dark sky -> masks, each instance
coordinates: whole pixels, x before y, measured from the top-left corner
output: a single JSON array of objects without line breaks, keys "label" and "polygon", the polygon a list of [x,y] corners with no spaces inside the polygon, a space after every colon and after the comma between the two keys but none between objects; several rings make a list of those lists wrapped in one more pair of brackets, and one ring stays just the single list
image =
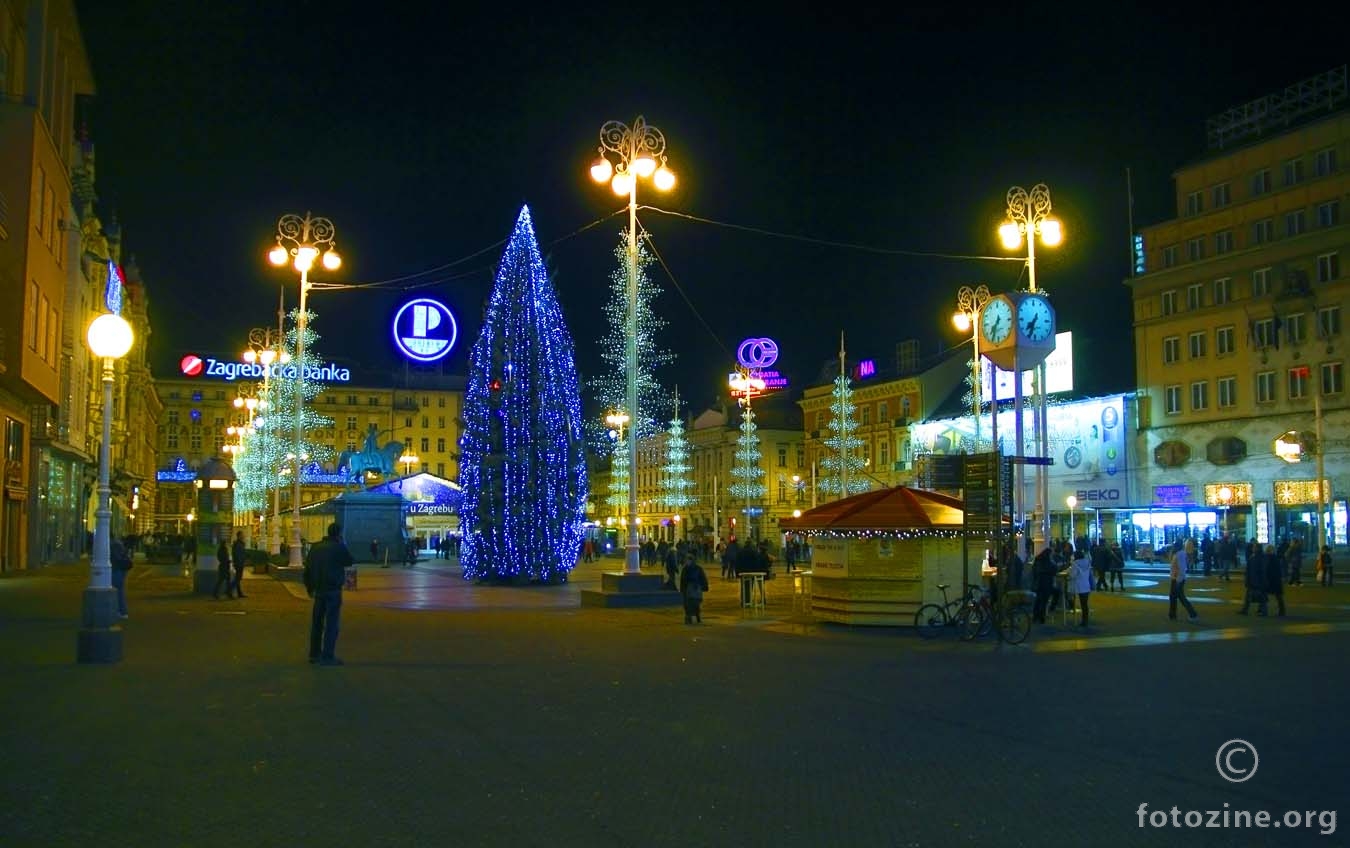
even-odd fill
[{"label": "dark sky", "polygon": [[[642,115],[664,132],[679,185],[673,194],[639,193],[641,201],[709,219],[816,239],[904,251],[996,256],[1007,187],[1047,182],[1067,235],[1064,248],[1039,253],[1038,280],[1058,304],[1061,328],[1075,331],[1080,391],[1128,390],[1133,379],[1129,301],[1126,167],[1133,169],[1136,227],[1173,215],[1172,170],[1204,153],[1205,117],[1346,62],[1342,36],[1314,21],[1257,23],[1211,9],[1193,19],[1118,5],[1110,17],[1015,17],[953,4],[927,11],[853,12],[834,4],[808,15],[739,13],[735,5],[579,6],[534,15],[515,5],[171,2],[76,0],[99,91],[90,118],[103,212],[115,211],[151,294],[156,373],[173,374],[181,353],[240,349],[249,328],[273,322],[279,284],[295,300],[296,277],[264,263],[280,213],[310,210],[334,220],[345,264],[338,281],[363,282],[401,277],[459,260],[507,237],[521,203],[529,205],[576,343],[583,376],[598,368],[603,302],[624,217],[564,239],[622,204],[586,176],[602,122]],[[995,291],[1019,288],[1017,263],[906,256],[792,241],[645,212],[642,217],[676,280],[655,272],[665,292],[657,309],[671,322],[664,341],[680,358],[662,377],[699,404],[716,397],[739,339],[765,334],[782,345],[781,369],[800,386],[811,380],[846,331],[850,356],[892,361],[896,341],[919,337],[925,356],[961,341],[948,323],[958,286],[986,282]],[[376,367],[394,364],[387,324],[403,293],[350,291],[314,295],[322,351]],[[500,248],[419,280],[459,310],[463,332],[450,366],[462,373]]]}]

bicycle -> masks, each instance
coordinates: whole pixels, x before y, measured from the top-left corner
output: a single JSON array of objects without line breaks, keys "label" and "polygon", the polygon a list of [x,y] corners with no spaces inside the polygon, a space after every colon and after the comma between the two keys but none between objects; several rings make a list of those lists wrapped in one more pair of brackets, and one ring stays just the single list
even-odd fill
[{"label": "bicycle", "polygon": [[952,626],[964,626],[964,622],[972,615],[972,596],[976,588],[972,586],[965,595],[955,599],[948,599],[947,590],[951,584],[935,584],[943,597],[943,604],[928,603],[921,606],[915,614],[914,625],[921,638],[932,639],[940,635],[944,627]]},{"label": "bicycle", "polygon": [[1029,635],[1031,623],[1031,611],[1023,600],[1014,600],[1012,596],[1022,594],[1011,591],[1005,592],[999,602],[992,602],[988,590],[979,589],[979,595],[971,603],[971,611],[963,620],[960,633],[962,639],[968,641],[988,635],[992,629],[998,633],[1000,640],[1019,645]]}]

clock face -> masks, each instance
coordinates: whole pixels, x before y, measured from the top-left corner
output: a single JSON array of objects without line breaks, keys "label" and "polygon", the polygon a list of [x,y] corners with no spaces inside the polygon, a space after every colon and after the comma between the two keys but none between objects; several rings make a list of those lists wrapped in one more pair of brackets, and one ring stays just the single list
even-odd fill
[{"label": "clock face", "polygon": [[989,342],[996,344],[1002,343],[1009,335],[1012,328],[1012,311],[1008,302],[1000,298],[991,301],[985,305],[981,317],[981,328],[985,339]]},{"label": "clock face", "polygon": [[1048,302],[1043,298],[1036,296],[1028,296],[1021,301],[1018,308],[1018,325],[1023,337],[1032,342],[1042,342],[1048,339],[1054,331],[1054,315]]}]

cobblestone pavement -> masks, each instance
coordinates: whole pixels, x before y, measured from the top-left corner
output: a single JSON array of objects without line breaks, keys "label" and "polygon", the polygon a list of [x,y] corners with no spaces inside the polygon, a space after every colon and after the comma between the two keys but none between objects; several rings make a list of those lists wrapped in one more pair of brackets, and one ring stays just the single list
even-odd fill
[{"label": "cobblestone pavement", "polygon": [[[1093,595],[1094,626],[1086,634],[1062,625],[1038,627],[1026,646],[918,640],[912,632],[820,626],[793,609],[786,579],[769,582],[769,610],[752,617],[740,613],[734,584],[713,578],[705,626],[686,627],[678,611],[582,609],[570,599],[608,563],[579,570],[573,585],[551,589],[468,588],[437,564],[360,575],[360,589],[347,595],[339,651],[345,668],[313,668],[304,661],[309,607],[295,583],[250,575],[242,602],[195,597],[175,569],[138,565],[132,574],[123,663],[82,667],[73,662],[84,568],[65,566],[0,579],[0,741],[7,798],[0,808],[0,845],[792,846],[1272,844],[1335,843],[1314,829],[1140,829],[1136,809],[1309,811],[1350,807],[1340,737],[1350,700],[1344,677],[1350,589],[1291,589],[1289,618],[1245,619],[1234,614],[1232,586],[1193,580],[1201,624],[1168,623],[1164,589],[1145,576],[1126,593]],[[1223,781],[1215,770],[1218,747],[1239,736],[1260,750],[1259,773],[1240,785]]]}]

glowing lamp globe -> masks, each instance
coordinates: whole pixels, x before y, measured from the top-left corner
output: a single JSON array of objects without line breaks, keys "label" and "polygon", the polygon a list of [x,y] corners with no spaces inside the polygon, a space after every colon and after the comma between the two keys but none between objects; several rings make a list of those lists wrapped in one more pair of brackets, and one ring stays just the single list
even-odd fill
[{"label": "glowing lamp globe", "polygon": [[657,189],[663,191],[668,191],[674,187],[676,180],[674,173],[667,168],[663,166],[655,172],[654,179],[654,183]]},{"label": "glowing lamp globe", "polygon": [[341,256],[334,250],[329,250],[323,256],[322,263],[324,268],[330,271],[337,271],[341,266]]},{"label": "glowing lamp globe", "polygon": [[313,263],[318,254],[318,250],[310,245],[303,245],[296,249],[294,265],[296,269],[303,272],[309,270],[313,267]]},{"label": "glowing lamp globe", "polygon": [[1048,246],[1057,246],[1062,242],[1063,236],[1060,222],[1056,219],[1048,218],[1040,223],[1040,231],[1042,242]]},{"label": "glowing lamp globe", "polygon": [[953,324],[957,330],[964,333],[969,331],[971,327],[971,318],[969,314],[965,312],[958,312],[953,315],[952,320]]},{"label": "glowing lamp globe", "polygon": [[257,359],[257,355],[252,349],[244,351],[243,356],[244,361],[249,364],[253,364]]},{"label": "glowing lamp globe", "polygon": [[609,181],[613,173],[613,167],[609,160],[603,157],[599,157],[590,169],[590,173],[593,180],[598,183],[604,183]]},{"label": "glowing lamp globe", "polygon": [[644,156],[634,160],[632,164],[632,170],[640,177],[646,178],[651,176],[656,169],[657,165],[654,159]]},{"label": "glowing lamp globe", "polygon": [[1075,495],[1070,495],[1066,497],[1066,504],[1070,510],[1075,509],[1078,503],[1078,501]]},{"label": "glowing lamp globe", "polygon": [[117,359],[126,355],[132,346],[134,339],[132,327],[127,321],[118,315],[109,313],[98,316],[91,324],[87,333],[87,340],[90,348],[95,355],[101,358]]},{"label": "glowing lamp globe", "polygon": [[1021,244],[1021,231],[1019,225],[1013,222],[1009,222],[1002,225],[999,229],[999,233],[1004,247],[1011,250],[1018,248]]},{"label": "glowing lamp globe", "polygon": [[631,194],[634,184],[634,178],[631,173],[625,172],[614,175],[611,185],[615,194],[621,196],[627,196]]},{"label": "glowing lamp globe", "polygon": [[276,358],[276,351],[269,349],[263,351],[260,355],[260,359],[265,366],[268,366],[274,362]]},{"label": "glowing lamp globe", "polygon": [[281,266],[285,265],[288,259],[289,255],[286,249],[279,245],[271,250],[268,254],[268,258],[271,264],[277,266]]}]

